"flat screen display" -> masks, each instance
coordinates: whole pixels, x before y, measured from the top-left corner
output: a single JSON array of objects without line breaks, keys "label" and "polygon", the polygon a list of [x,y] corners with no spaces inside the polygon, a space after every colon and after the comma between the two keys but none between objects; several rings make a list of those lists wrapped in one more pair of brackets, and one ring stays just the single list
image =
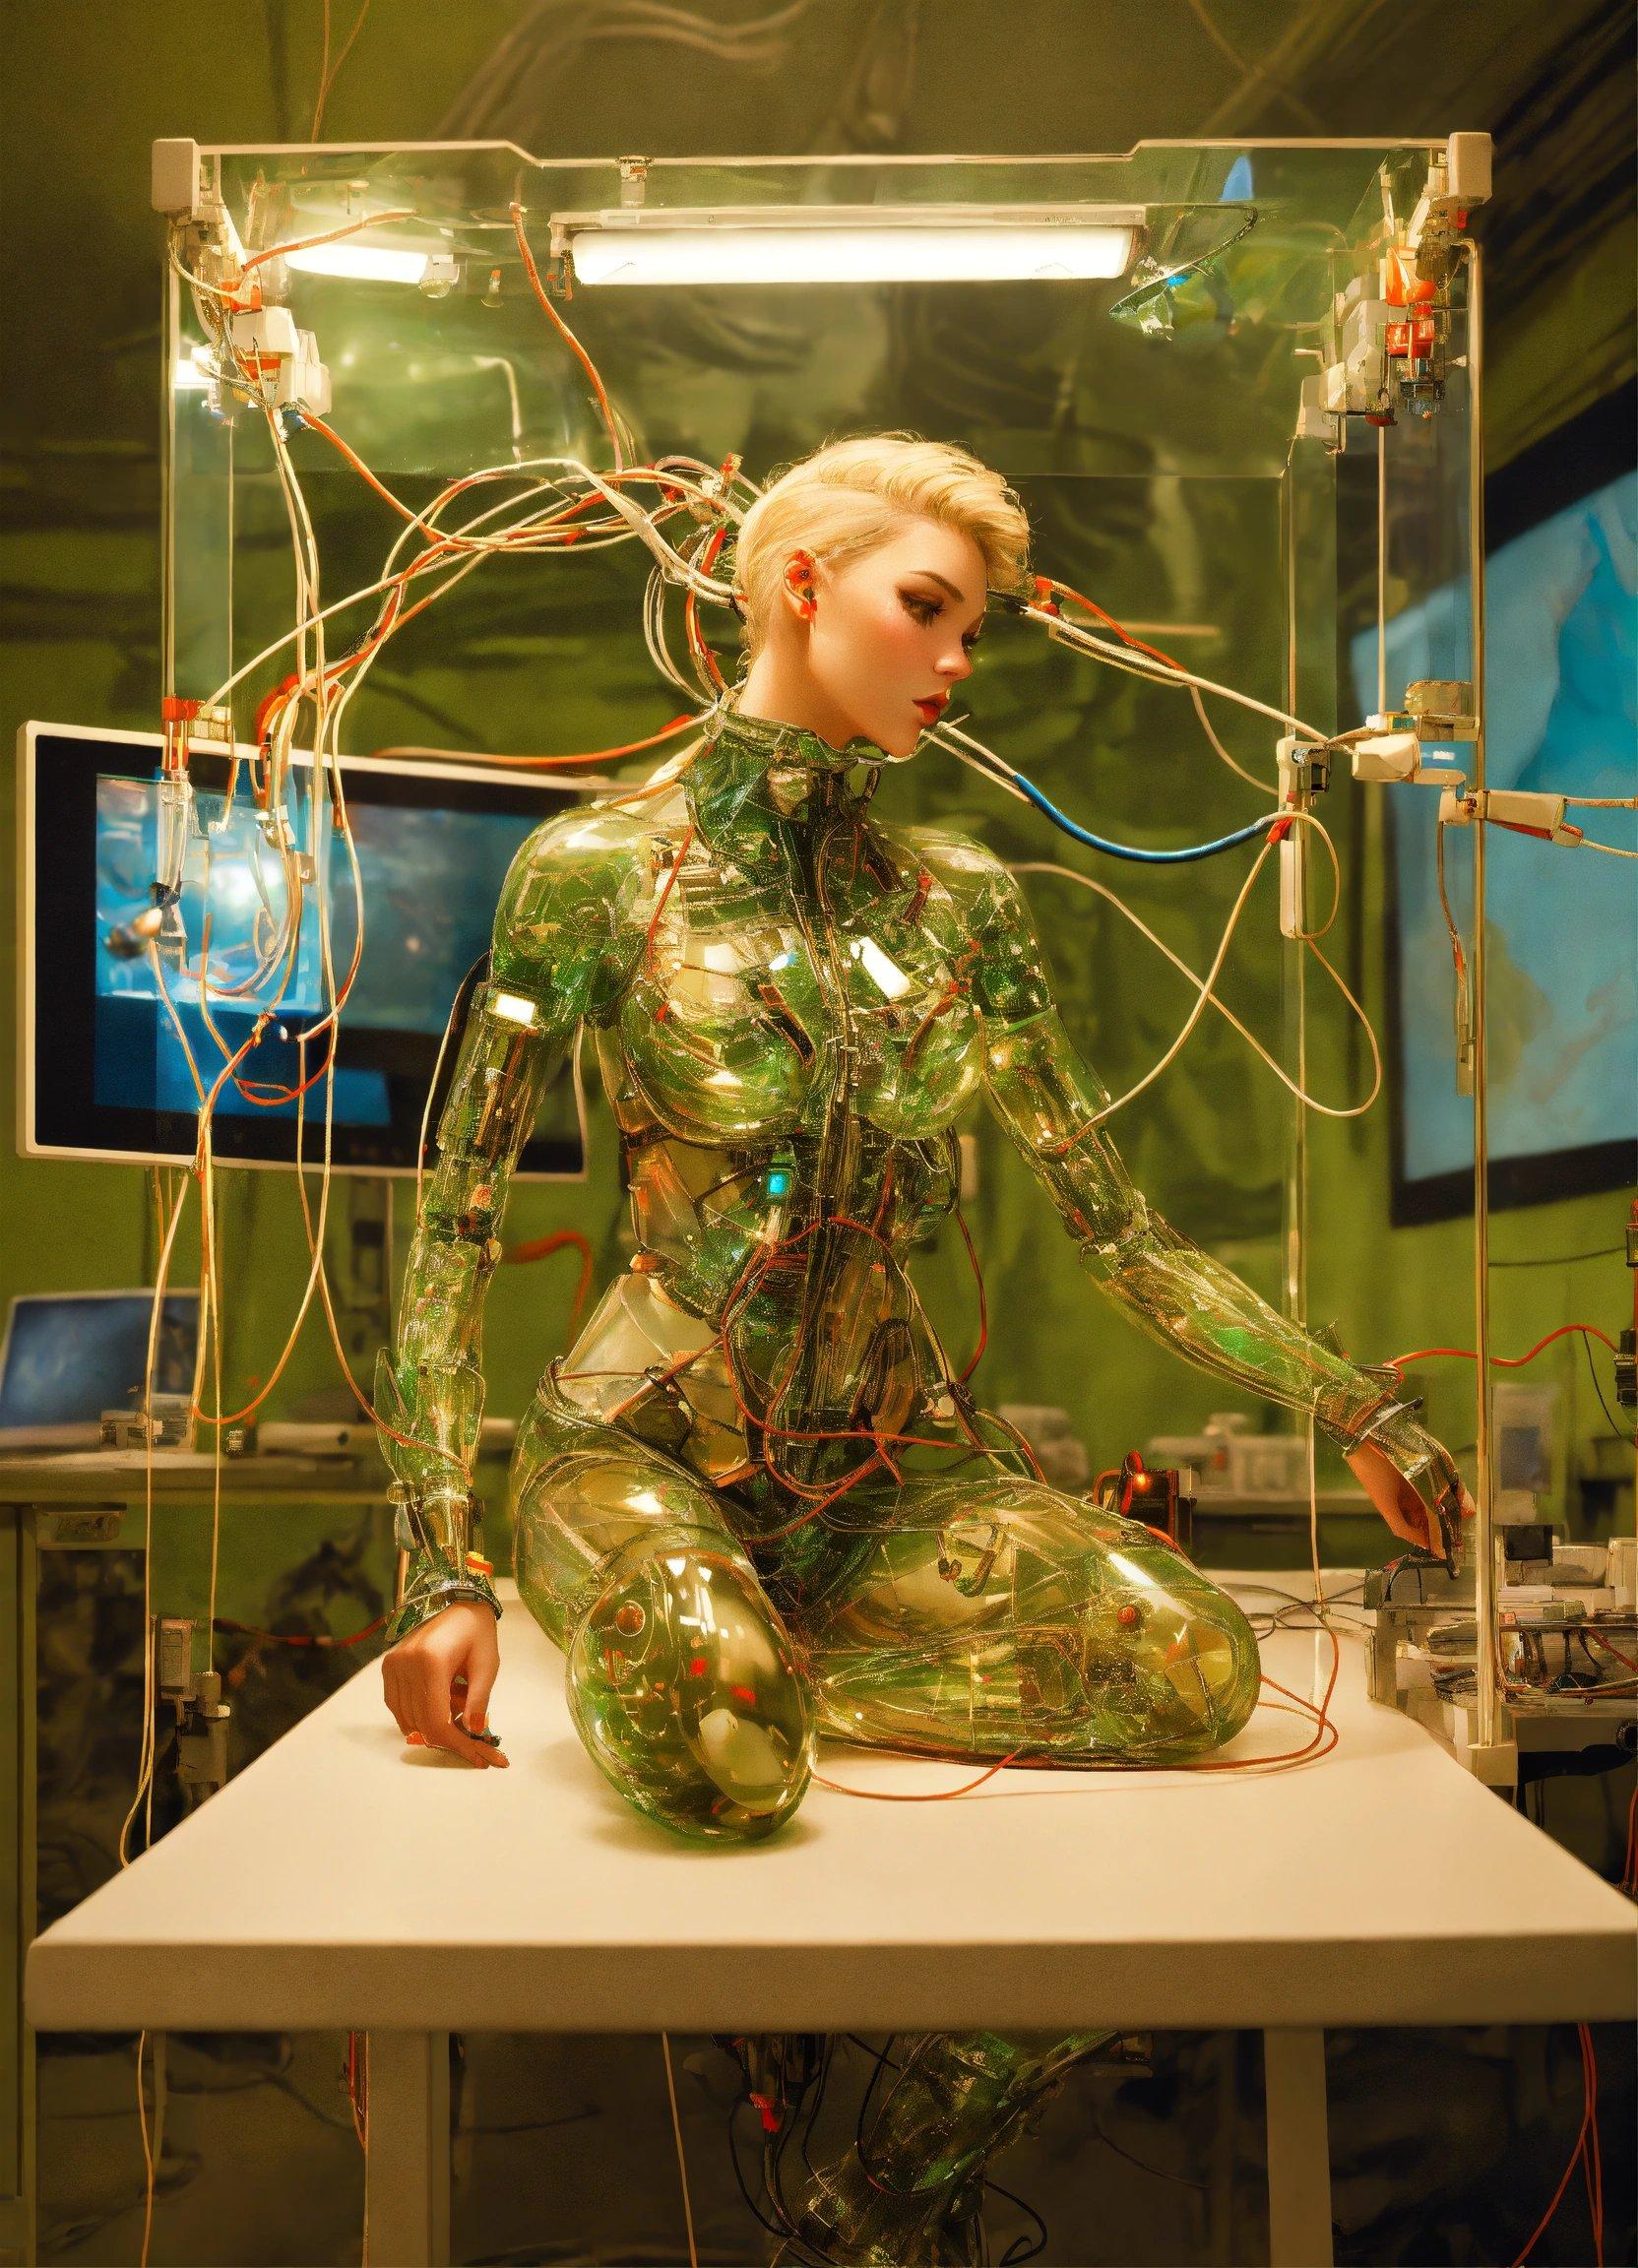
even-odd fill
[{"label": "flat screen display", "polygon": [[[530,783],[480,769],[344,762],[358,885],[321,790],[322,825],[312,828],[310,766],[291,765],[284,817],[296,844],[312,852],[300,904],[286,903],[284,864],[248,792],[199,789],[162,966],[166,1005],[153,954],[120,950],[131,923],[151,907],[160,829],[159,738],[36,724],[25,727],[26,919],[24,1030],[28,1036],[24,1148],[31,1153],[182,1160],[196,1147],[197,1073],[208,1087],[278,990],[276,1015],[240,1075],[220,1088],[213,1118],[216,1155],[225,1161],[281,1165],[323,1156],[323,1081],[310,1085],[300,1106],[304,1035],[323,1023],[328,995],[319,905],[329,902],[329,958],[338,982],[352,961],[363,908],[363,950],[335,1042],[332,1160],[341,1169],[412,1172],[428,1090],[450,1007],[467,974],[485,952],[505,872],[521,844],[562,801]],[[566,1069],[550,1088],[519,1169],[527,1174],[577,1175],[585,1166],[575,1086]],[[270,948],[294,930],[279,985],[265,976]],[[327,1040],[310,1041],[306,1078],[323,1068]]]},{"label": "flat screen display", "polygon": [[[1624,1186],[1638,1174],[1638,860],[1544,843],[1490,827],[1486,837],[1489,1141],[1493,1202],[1528,1203],[1583,1189]],[[1490,787],[1613,799],[1638,794],[1638,474],[1624,472],[1494,548],[1487,561],[1487,783]],[[1455,1088],[1453,964],[1435,882],[1436,788],[1411,785],[1387,789],[1394,915],[1390,993],[1397,1041],[1396,1212],[1401,1219],[1435,1218],[1472,1202],[1473,1103]],[[1467,651],[1466,590],[1443,589],[1388,625],[1389,685],[1448,675],[1447,656]],[[1638,849],[1634,812],[1592,807],[1567,813],[1589,837],[1628,851]],[[1471,939],[1471,850],[1465,835],[1452,831],[1446,845],[1453,909]],[[1354,683],[1362,709],[1375,707],[1375,632],[1354,642]],[[1452,745],[1452,759],[1471,776],[1473,748]]]},{"label": "flat screen display", "polygon": [[[70,1429],[94,1436],[103,1411],[135,1408],[147,1375],[154,1298],[150,1290],[20,1296],[11,1302],[0,1356],[0,1439],[43,1438]],[[198,1337],[199,1293],[186,1291],[166,1292],[155,1341],[154,1391],[161,1395],[190,1394],[193,1388]]]}]

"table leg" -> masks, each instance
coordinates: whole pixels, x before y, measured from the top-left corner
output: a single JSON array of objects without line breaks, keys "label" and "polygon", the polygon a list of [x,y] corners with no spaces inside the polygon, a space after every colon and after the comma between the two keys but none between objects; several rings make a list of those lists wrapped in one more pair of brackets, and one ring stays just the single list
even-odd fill
[{"label": "table leg", "polygon": [[1333,2241],[1323,2029],[1268,2029],[1264,2033],[1266,2127],[1270,2214],[1270,2257],[1273,2268],[1333,2268]]},{"label": "table leg", "polygon": [[367,2091],[364,2259],[368,2268],[445,2268],[450,2258],[450,2135],[449,2038],[448,2033],[372,2030],[367,2037]]}]

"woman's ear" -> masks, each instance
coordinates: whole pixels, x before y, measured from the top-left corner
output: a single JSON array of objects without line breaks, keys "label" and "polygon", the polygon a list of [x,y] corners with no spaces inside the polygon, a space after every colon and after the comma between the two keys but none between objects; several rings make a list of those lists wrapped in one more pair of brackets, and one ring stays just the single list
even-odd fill
[{"label": "woman's ear", "polygon": [[812,553],[797,550],[788,562],[785,577],[785,588],[788,600],[801,619],[812,620],[816,610],[817,568]]}]

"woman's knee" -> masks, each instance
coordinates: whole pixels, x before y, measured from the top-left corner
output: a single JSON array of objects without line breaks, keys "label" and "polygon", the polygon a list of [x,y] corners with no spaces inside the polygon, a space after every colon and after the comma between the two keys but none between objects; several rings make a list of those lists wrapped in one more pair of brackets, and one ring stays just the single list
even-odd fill
[{"label": "woman's knee", "polygon": [[1061,1500],[1071,1523],[1057,1567],[1042,1571],[1042,1605],[1055,1589],[1071,1607],[1072,1651],[1056,1656],[1071,1672],[1066,1692],[1070,1715],[1082,1721],[1064,1734],[1068,1747],[1088,1735],[1114,1760],[1174,1762],[1218,1748],[1243,1729],[1257,1702],[1261,1670],[1255,1636],[1242,1610],[1181,1552],[1142,1523],[1069,1499]]},{"label": "woman's knee", "polygon": [[613,1786],[640,1809],[692,1840],[740,1842],[764,1839],[785,1823],[801,1799],[813,1767],[815,1728],[807,1681],[783,1625],[747,1563],[719,1536],[680,1529],[637,1538],[610,1556],[574,1619],[566,1645],[570,1711],[591,1756]]},{"label": "woman's knee", "polygon": [[1241,1731],[1256,1703],[1260,1674],[1255,1638],[1240,1609],[1185,1558],[1143,1526],[1033,1481],[1011,1479],[984,1489],[905,1489],[883,1532],[876,1564],[813,1638],[827,1725],[853,1737],[936,1745],[942,1732],[962,1753],[1027,1753],[1078,1763],[1171,1762],[1211,1751]]}]

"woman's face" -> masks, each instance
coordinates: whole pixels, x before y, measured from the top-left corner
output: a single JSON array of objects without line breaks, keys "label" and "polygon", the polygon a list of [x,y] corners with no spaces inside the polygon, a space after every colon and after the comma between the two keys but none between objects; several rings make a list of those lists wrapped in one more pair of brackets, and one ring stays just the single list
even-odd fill
[{"label": "woman's face", "polygon": [[[986,596],[986,563],[978,543],[959,530],[918,518],[882,545],[835,569],[801,554],[788,563],[781,594],[779,630],[789,642],[790,663],[809,680],[813,714],[835,723],[817,727],[835,746],[862,733],[891,757],[908,758],[973,665],[972,652],[981,631]],[[800,613],[804,591],[812,592],[812,615]]]}]

